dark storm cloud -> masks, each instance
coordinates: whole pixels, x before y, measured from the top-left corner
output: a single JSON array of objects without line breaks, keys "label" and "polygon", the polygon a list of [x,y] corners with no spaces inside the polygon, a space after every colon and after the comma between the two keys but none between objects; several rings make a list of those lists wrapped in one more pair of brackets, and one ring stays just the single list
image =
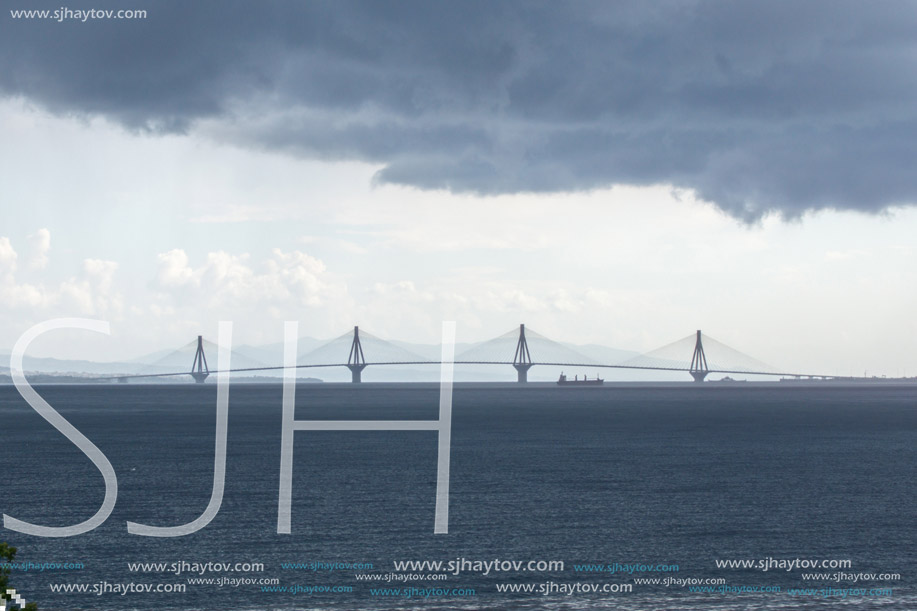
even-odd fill
[{"label": "dark storm cloud", "polygon": [[[771,209],[790,215],[817,208],[876,210],[917,201],[917,5],[907,2],[500,2],[393,2],[370,0],[363,2],[190,2],[120,3],[112,8],[146,8],[147,20],[67,22],[13,20],[5,10],[0,46],[0,91],[23,96],[60,113],[101,114],[139,131],[194,131],[256,147],[322,159],[358,159],[384,164],[377,181],[488,194],[527,191],[572,191],[612,185],[668,183],[690,189],[738,217],[753,218]],[[35,2],[22,2],[9,8],[42,8]]]}]

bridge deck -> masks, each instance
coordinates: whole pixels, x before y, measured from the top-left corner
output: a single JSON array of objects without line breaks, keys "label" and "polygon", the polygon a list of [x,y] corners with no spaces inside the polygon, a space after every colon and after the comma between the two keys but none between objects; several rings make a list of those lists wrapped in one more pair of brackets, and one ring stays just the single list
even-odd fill
[{"label": "bridge deck", "polygon": [[[679,372],[690,373],[690,368],[614,364],[556,362],[533,362],[531,366],[574,367],[612,369]],[[762,375],[782,377],[831,378],[839,377],[833,375],[787,372],[759,371],[720,369],[708,369],[708,373],[744,375]],[[129,374],[95,377],[90,379],[105,380],[114,380],[169,377],[192,375],[189,371],[149,374]],[[209,374],[273,371],[289,369],[285,366],[265,366],[263,367],[231,368],[226,370],[211,370]],[[389,362],[366,362],[365,366],[430,365],[442,365],[443,361],[393,361]],[[295,369],[349,367],[347,363],[325,363],[321,364],[305,364],[288,367]],[[510,361],[461,361],[457,360],[450,363],[457,365],[513,365]]]}]

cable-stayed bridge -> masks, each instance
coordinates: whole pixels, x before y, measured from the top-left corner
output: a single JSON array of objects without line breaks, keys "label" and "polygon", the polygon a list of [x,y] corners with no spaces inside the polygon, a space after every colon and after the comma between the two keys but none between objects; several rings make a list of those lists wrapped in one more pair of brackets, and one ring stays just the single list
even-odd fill
[{"label": "cable-stayed bridge", "polygon": [[[749,356],[697,331],[686,337],[650,352],[618,362],[603,362],[521,326],[492,339],[472,345],[458,354],[452,362],[456,365],[512,366],[516,371],[518,383],[528,382],[528,371],[535,366],[576,367],[651,371],[684,372],[700,384],[710,373],[829,379],[837,376],[782,371]],[[297,356],[296,368],[346,368],[350,370],[352,383],[361,383],[363,370],[371,366],[440,365],[441,361],[423,355],[390,341],[379,338],[355,326],[352,330]],[[209,368],[207,350],[213,351],[216,346],[199,336],[196,340],[159,359],[149,372],[96,378],[126,382],[132,379],[170,377],[188,375],[201,384],[217,370]],[[287,367],[263,364],[243,355],[232,354],[234,367],[225,371],[236,373],[277,371]],[[164,362],[174,362],[176,357],[186,358],[192,364],[188,370],[162,371]]]}]

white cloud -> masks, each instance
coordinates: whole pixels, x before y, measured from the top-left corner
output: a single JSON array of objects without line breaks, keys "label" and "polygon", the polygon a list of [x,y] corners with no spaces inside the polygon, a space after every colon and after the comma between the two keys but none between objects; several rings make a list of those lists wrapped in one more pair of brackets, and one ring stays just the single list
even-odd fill
[{"label": "white cloud", "polygon": [[38,270],[46,268],[49,262],[49,258],[48,254],[51,246],[51,236],[48,228],[42,228],[27,237],[30,245],[30,256],[27,264],[29,269],[34,270]]},{"label": "white cloud", "polygon": [[31,307],[39,307],[47,305],[53,301],[54,297],[42,287],[32,284],[22,283],[17,280],[17,269],[18,255],[8,237],[2,236],[0,240],[0,307],[10,308]]},{"label": "white cloud", "polygon": [[123,307],[123,296],[114,289],[114,276],[118,266],[117,262],[95,259],[85,259],[82,264],[83,276],[79,278],[71,278],[61,284],[60,291],[64,304],[77,307],[81,313],[86,315],[106,317],[120,317]]},{"label": "white cloud", "polygon": [[160,284],[165,287],[182,286],[194,281],[194,272],[189,266],[189,262],[187,254],[182,249],[175,249],[158,255],[158,259],[160,263],[158,279]]},{"label": "white cloud", "polygon": [[267,306],[285,302],[293,305],[316,307],[328,304],[330,298],[346,295],[346,288],[329,273],[322,261],[306,253],[296,250],[289,252],[274,248],[270,257],[260,263],[260,271],[251,262],[249,253],[234,254],[223,251],[210,252],[198,268],[191,267],[188,255],[179,248],[159,255],[159,286],[166,290],[191,291],[190,295],[182,292],[196,303],[206,302],[215,306],[225,306],[231,304],[250,306],[256,305]]},{"label": "white cloud", "polygon": [[107,295],[111,291],[113,277],[115,272],[118,268],[117,262],[94,259],[86,259],[83,263],[83,268],[86,274],[97,281],[98,290]]},{"label": "white cloud", "polygon": [[47,306],[54,301],[53,296],[44,291],[42,287],[29,284],[18,284],[3,281],[0,285],[0,304],[10,308],[27,307],[31,308]]},{"label": "white cloud", "polygon": [[93,303],[92,289],[88,281],[83,280],[71,279],[61,284],[61,295],[79,310],[82,314],[91,315],[95,313],[95,309]]},{"label": "white cloud", "polygon": [[11,243],[8,237],[0,237],[0,270],[10,274],[15,271],[18,256]]},{"label": "white cloud", "polygon": [[[119,266],[116,262],[90,258],[83,260],[80,275],[71,277],[56,284],[44,284],[37,276],[33,282],[20,281],[17,268],[18,254],[7,236],[0,236],[0,309],[28,309],[31,314],[71,316],[75,311],[87,315],[119,315],[123,305],[123,297],[114,289],[114,275]],[[27,237],[31,252],[26,267],[33,272],[40,271],[46,267],[48,262],[47,254],[50,247],[50,232],[46,229],[41,229]]]}]

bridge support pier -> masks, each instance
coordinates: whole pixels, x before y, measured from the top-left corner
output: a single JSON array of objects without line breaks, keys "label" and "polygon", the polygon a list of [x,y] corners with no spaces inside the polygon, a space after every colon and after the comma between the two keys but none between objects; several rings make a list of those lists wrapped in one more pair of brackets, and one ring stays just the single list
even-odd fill
[{"label": "bridge support pier", "polygon": [[517,383],[527,383],[527,374],[528,370],[532,367],[532,364],[514,364],[514,367],[517,371]]},{"label": "bridge support pier", "polygon": [[707,362],[702,342],[702,334],[701,330],[697,330],[696,335],[696,343],[689,370],[690,373],[696,383],[702,383],[709,372],[709,368]]},{"label": "bridge support pier", "polygon": [[202,336],[199,335],[197,339],[197,348],[190,373],[196,383],[203,383],[209,375],[209,369],[204,352],[203,345]]},{"label": "bridge support pier", "polygon": [[359,327],[354,325],[354,331],[352,344],[347,363],[348,368],[352,374],[352,383],[361,383],[361,378],[362,370],[366,367],[366,363],[361,344],[359,334]]},{"label": "bridge support pier", "polygon": [[350,370],[352,374],[352,383],[361,383],[361,376],[362,370],[366,367],[366,363],[359,365],[349,365],[347,366]]},{"label": "bridge support pier", "polygon": [[533,365],[525,335],[525,325],[520,323],[519,337],[513,361],[513,365],[517,372],[517,383],[527,383],[527,372]]}]

